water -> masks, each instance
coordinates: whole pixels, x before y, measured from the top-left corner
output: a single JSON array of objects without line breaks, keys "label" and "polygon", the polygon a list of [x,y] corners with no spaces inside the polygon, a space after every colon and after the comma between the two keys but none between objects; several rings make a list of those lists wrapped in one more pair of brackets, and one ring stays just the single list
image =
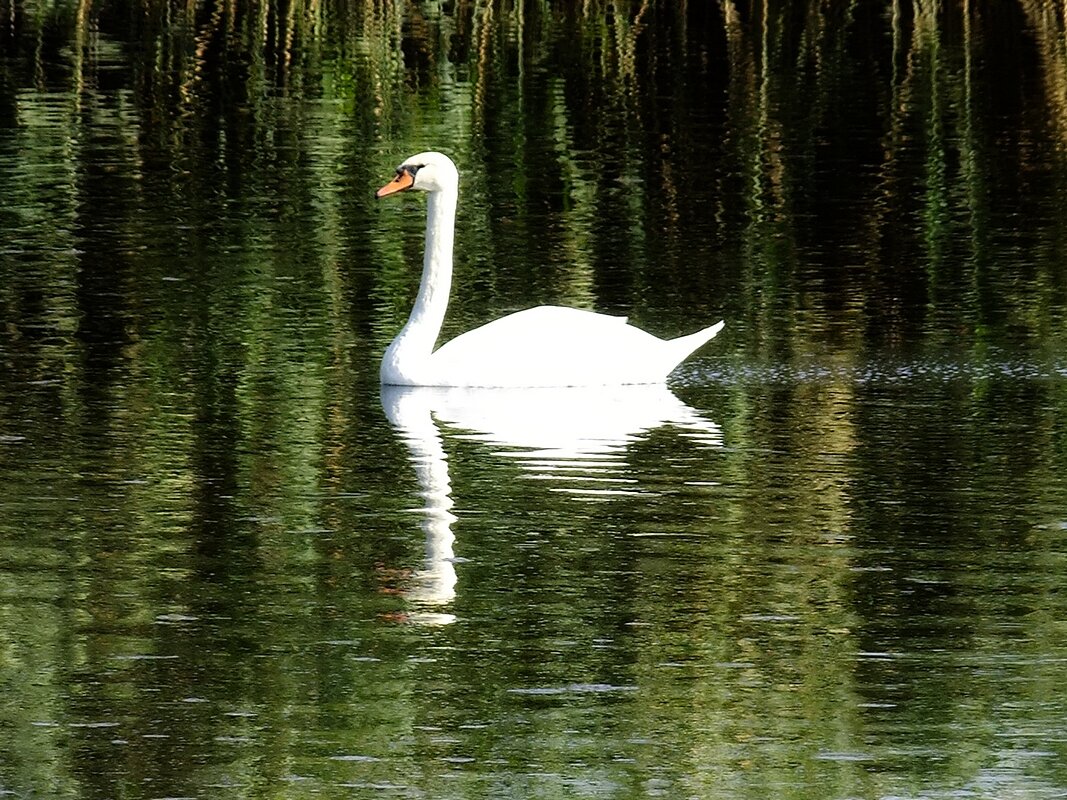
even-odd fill
[{"label": "water", "polygon": [[[1067,796],[1067,607],[1067,406],[1063,8],[1051,3],[791,3],[511,5],[91,5],[0,1],[0,795],[17,797],[850,798],[1050,798]],[[726,319],[725,332],[672,375],[670,389],[546,392],[380,392],[377,359],[407,315],[417,282],[423,205],[411,197],[372,201],[401,158],[431,146],[451,152],[463,174],[456,278],[446,337],[505,312],[549,301],[623,314],[664,337]]]}]

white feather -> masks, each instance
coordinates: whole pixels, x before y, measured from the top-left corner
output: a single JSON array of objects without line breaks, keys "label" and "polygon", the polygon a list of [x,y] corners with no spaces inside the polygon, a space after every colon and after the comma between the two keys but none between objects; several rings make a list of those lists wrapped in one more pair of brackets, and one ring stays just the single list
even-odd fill
[{"label": "white feather", "polygon": [[[398,170],[398,175],[415,174],[409,188],[428,192],[426,247],[419,293],[407,324],[386,351],[381,368],[382,384],[463,387],[585,386],[659,383],[693,351],[714,337],[724,325],[720,322],[695,333],[672,340],[663,340],[626,323],[626,318],[563,307],[543,306],[515,313],[464,333],[434,350],[446,309],[451,283],[455,213],[458,200],[458,172],[448,156],[430,152],[408,158]],[[378,196],[397,191],[384,186]]]}]

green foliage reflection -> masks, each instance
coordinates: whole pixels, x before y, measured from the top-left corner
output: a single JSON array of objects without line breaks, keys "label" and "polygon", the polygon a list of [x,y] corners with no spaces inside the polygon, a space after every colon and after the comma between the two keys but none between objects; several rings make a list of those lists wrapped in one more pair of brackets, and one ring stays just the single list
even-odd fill
[{"label": "green foliage reflection", "polygon": [[[384,0],[121,2],[0,0],[0,688],[0,791],[62,797],[177,796],[236,786],[248,797],[418,791],[429,796],[871,796],[990,791],[1006,773],[1020,794],[1063,788],[1062,530],[1067,455],[1062,378],[1067,292],[1067,6],[1055,0],[886,0],[882,3],[787,0],[392,3]],[[722,421],[728,448],[697,454],[669,430],[636,442],[628,458],[640,492],[586,504],[546,488],[455,430],[444,436],[457,498],[461,586],[452,629],[417,629],[406,593],[422,556],[412,462],[378,407],[376,360],[407,314],[418,276],[422,205],[408,197],[378,208],[370,195],[403,156],[430,147],[450,151],[464,172],[459,263],[447,336],[504,311],[551,301],[625,314],[663,336],[727,318],[717,349],[680,378],[691,401]],[[1039,733],[1055,757],[1025,750]]]}]

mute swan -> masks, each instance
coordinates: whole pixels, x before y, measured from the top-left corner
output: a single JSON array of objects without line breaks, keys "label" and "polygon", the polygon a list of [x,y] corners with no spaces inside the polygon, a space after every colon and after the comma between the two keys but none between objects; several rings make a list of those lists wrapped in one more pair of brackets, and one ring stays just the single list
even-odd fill
[{"label": "mute swan", "polygon": [[719,332],[724,322],[676,339],[662,340],[626,323],[626,318],[555,306],[543,306],[517,312],[460,335],[434,350],[446,310],[451,285],[455,219],[458,197],[458,172],[452,161],[442,153],[428,152],[409,157],[397,169],[395,178],[376,192],[377,199],[411,189],[428,192],[424,261],[420,287],[409,320],[385,352],[380,370],[381,383],[388,385],[467,387],[546,387],[660,383],[684,359]]}]

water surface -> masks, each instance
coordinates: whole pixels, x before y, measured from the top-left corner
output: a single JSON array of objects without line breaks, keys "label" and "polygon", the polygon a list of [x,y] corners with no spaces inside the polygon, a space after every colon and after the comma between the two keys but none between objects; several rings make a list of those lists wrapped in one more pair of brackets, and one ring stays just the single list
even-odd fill
[{"label": "water surface", "polygon": [[[1067,550],[1067,241],[1062,8],[1019,2],[621,4],[187,5],[0,2],[0,753],[0,791],[17,797],[850,798],[1052,798],[1067,795],[1067,657],[1063,589]],[[679,335],[724,317],[727,329],[673,375],[668,388],[598,392],[387,392],[378,387],[377,360],[406,317],[417,284],[424,205],[410,195],[376,205],[371,196],[404,157],[433,146],[454,155],[463,178],[455,290],[446,337],[508,311],[548,301],[626,315],[659,336]]]}]

